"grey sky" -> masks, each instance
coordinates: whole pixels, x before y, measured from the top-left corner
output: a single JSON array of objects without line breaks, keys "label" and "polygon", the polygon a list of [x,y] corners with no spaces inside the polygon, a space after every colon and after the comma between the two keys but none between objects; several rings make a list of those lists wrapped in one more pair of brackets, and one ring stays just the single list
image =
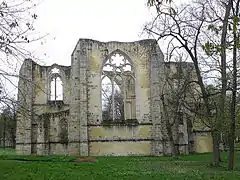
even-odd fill
[{"label": "grey sky", "polygon": [[48,65],[55,63],[66,65],[70,65],[71,58],[71,54],[79,38],[89,38],[101,41],[132,41],[145,38],[142,35],[140,38],[144,23],[152,18],[151,13],[146,4],[146,0],[91,0],[70,0],[66,1],[52,0],[44,0],[37,8],[37,13],[39,17],[35,25],[35,29],[43,35],[49,33],[46,39],[35,43],[31,45],[31,49],[35,51],[35,55]]},{"label": "grey sky", "polygon": [[[70,0],[66,1],[60,0],[42,0],[42,3],[36,7],[36,13],[38,16],[34,26],[37,31],[34,32],[36,36],[42,36],[48,34],[45,38],[27,45],[26,48],[33,53],[33,55],[40,59],[40,65],[51,65],[55,63],[63,65],[70,65],[71,61],[71,54],[79,38],[88,38],[103,41],[133,41],[146,38],[146,36],[140,36],[142,32],[145,23],[153,18],[152,13],[154,12],[147,7],[147,0]],[[12,81],[15,85],[9,83],[3,78],[4,82],[2,84],[8,83],[7,94],[16,94],[16,88],[17,80],[15,77]],[[20,67],[18,64],[15,73],[17,73]],[[178,3],[182,2],[187,0],[179,0]],[[163,44],[159,47],[163,48]]]}]

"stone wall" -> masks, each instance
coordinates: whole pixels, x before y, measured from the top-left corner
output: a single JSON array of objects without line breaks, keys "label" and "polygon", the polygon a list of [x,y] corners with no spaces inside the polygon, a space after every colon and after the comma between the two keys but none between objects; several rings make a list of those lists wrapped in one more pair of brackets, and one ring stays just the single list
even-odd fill
[{"label": "stone wall", "polygon": [[90,140],[89,147],[89,154],[93,156],[106,155],[124,156],[129,155],[151,155],[151,131],[152,125],[139,125],[137,126],[110,126],[112,127],[104,126],[93,126],[89,127],[89,142]]},{"label": "stone wall", "polygon": [[[132,42],[103,42],[87,39],[80,39],[77,44],[71,56],[71,66],[62,66],[55,64],[51,66],[41,66],[30,60],[25,60],[21,68],[20,74],[18,100],[21,107],[18,112],[16,149],[19,154],[37,154],[41,155],[62,154],[70,154],[86,156],[91,155],[162,155],[171,154],[171,150],[169,144],[169,138],[166,129],[166,122],[164,122],[161,99],[161,94],[165,92],[164,85],[167,71],[162,53],[156,41],[151,39]],[[131,102],[131,113],[128,109],[130,106],[124,106],[127,116],[131,115],[135,121],[129,124],[104,124],[102,116],[101,85],[104,64],[115,54],[121,54],[131,65],[131,76],[134,80],[134,102]],[[51,82],[55,77],[60,77],[63,85],[63,100],[51,99]],[[176,136],[178,131],[182,131],[185,142],[179,148],[183,153],[187,153],[188,139],[188,132],[187,123],[184,123],[180,126],[174,126],[173,130]],[[57,73],[52,72],[53,68],[57,68]],[[121,120],[125,122],[129,117]]]},{"label": "stone wall", "polygon": [[[62,112],[69,111],[70,95],[70,67],[64,66],[60,66],[56,64],[49,66],[41,66],[37,64],[31,60],[25,60],[20,70],[19,76],[20,74],[18,89],[18,99],[20,107],[17,114],[16,146],[16,150],[18,154],[50,154],[44,151],[42,147],[47,143],[42,136],[42,132],[44,131],[43,123],[44,119],[40,117],[44,114],[48,114],[50,118],[50,116],[57,113]],[[63,83],[63,97],[62,101],[54,102],[50,100],[50,73],[53,68],[58,68],[61,79]],[[53,144],[58,144],[56,129],[59,129],[59,123],[51,123],[51,135],[54,140]]]},{"label": "stone wall", "polygon": [[[95,151],[87,145],[90,145],[95,147],[103,141],[105,146],[107,139],[92,140],[90,137],[92,132],[87,129],[87,124],[91,130],[91,126],[101,125],[102,121],[101,106],[101,74],[103,65],[112,54],[117,53],[124,55],[132,64],[135,74],[136,114],[137,121],[141,124],[153,124],[154,126],[160,126],[161,122],[160,115],[160,107],[156,105],[159,103],[157,97],[161,89],[161,83],[164,78],[164,66],[163,56],[155,40],[144,40],[130,43],[110,42],[105,43],[97,41],[85,39],[80,39],[72,55],[72,79],[73,83],[71,88],[74,92],[72,94],[72,100],[71,109],[75,110],[70,112],[72,118],[71,121],[75,124],[76,128],[71,130],[71,138],[76,139],[80,137],[81,142],[80,147],[76,144],[72,151],[77,151],[79,147],[80,154],[88,155],[89,150],[94,153]],[[159,141],[155,136],[161,137],[161,133],[157,130],[153,129],[152,133],[155,140],[149,141],[147,146],[152,150],[146,154],[154,154],[159,150],[151,147],[157,145],[154,141]],[[136,140],[132,142],[132,136],[127,137],[131,143],[138,143],[143,140]],[[113,141],[117,143],[123,138],[119,137]],[[127,145],[125,153],[129,151]],[[122,143],[122,148],[124,152],[124,144]],[[116,132],[113,129],[112,132]]]}]

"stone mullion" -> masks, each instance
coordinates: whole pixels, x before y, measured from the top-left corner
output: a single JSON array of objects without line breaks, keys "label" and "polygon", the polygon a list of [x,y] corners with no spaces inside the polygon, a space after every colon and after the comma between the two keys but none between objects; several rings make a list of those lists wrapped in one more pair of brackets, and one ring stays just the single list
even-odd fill
[{"label": "stone mullion", "polygon": [[115,118],[115,116],[114,112],[115,114],[114,110],[115,112],[114,101],[114,75],[111,79],[112,89],[112,93],[111,97],[112,101],[111,105],[112,109],[112,119],[114,122]]},{"label": "stone mullion", "polygon": [[125,121],[127,116],[126,115],[126,76],[124,76],[122,77],[123,83],[123,95],[124,101],[123,99],[124,105],[124,121]]}]

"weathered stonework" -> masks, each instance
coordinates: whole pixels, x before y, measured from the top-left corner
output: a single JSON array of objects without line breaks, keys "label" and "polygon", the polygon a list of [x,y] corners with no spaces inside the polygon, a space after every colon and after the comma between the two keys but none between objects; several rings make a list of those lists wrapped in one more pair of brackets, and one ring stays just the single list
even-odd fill
[{"label": "weathered stonework", "polygon": [[[151,39],[144,40],[133,42],[103,42],[87,39],[80,39],[77,44],[72,54],[71,61],[71,66],[62,66],[55,64],[51,66],[41,66],[30,60],[25,60],[20,71],[19,90],[18,97],[20,108],[18,113],[16,141],[16,149],[18,154],[37,154],[41,155],[60,154],[72,154],[86,156],[93,155],[160,155],[171,154],[163,115],[160,95],[163,90],[163,84],[165,80],[167,66],[165,64],[163,55],[156,41]],[[118,53],[123,55],[130,61],[134,71],[135,93],[134,111],[138,123],[130,125],[115,125],[103,126],[101,103],[101,77],[103,65],[113,53]],[[62,79],[63,95],[63,100],[51,100],[51,79],[55,74],[50,73],[55,67],[60,71],[56,74]],[[189,135],[185,121],[182,126],[177,126],[173,131],[181,131],[185,140],[184,145],[178,148],[184,153],[188,153]],[[129,110],[125,107],[126,112]]]}]

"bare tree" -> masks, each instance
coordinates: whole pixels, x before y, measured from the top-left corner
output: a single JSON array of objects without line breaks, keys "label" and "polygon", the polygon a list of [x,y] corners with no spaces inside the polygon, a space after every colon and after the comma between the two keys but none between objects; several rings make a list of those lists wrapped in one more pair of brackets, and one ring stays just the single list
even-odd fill
[{"label": "bare tree", "polygon": [[149,6],[155,6],[153,5],[157,6],[162,5],[164,3],[170,3],[173,1],[171,0],[148,0],[147,2]]},{"label": "bare tree", "polygon": [[[114,94],[110,94],[112,93],[107,91],[109,90],[105,89],[101,91],[102,92],[107,101],[106,100],[104,105],[103,103],[103,109],[104,107],[102,114],[103,112],[103,120],[121,121],[125,120],[124,119],[124,99],[120,91],[118,90],[116,90]],[[114,120],[113,117],[113,112],[114,114]]]},{"label": "bare tree", "polygon": [[232,20],[233,20],[231,24],[232,24],[233,28],[232,27],[233,41],[232,60],[233,67],[232,68],[232,95],[231,99],[230,118],[230,126],[229,145],[229,151],[228,168],[229,170],[233,170],[234,164],[234,159],[235,141],[236,121],[236,111],[237,91],[237,53],[239,41],[239,31],[237,30],[239,25],[240,19],[239,14],[239,10],[240,0],[235,0],[237,1],[230,1],[229,4],[231,5],[229,5],[232,10],[232,14],[233,16]]},{"label": "bare tree", "polygon": [[[179,136],[178,131],[179,125],[183,124],[183,117],[189,117],[194,116],[186,107],[185,109],[186,104],[192,104],[196,102],[191,100],[193,100],[194,92],[194,85],[195,83],[193,74],[194,74],[192,63],[182,61],[182,57],[183,56],[179,55],[178,60],[174,62],[166,62],[167,70],[166,75],[166,79],[161,97],[165,123],[172,152],[172,155],[175,156],[179,154],[179,151],[176,145],[179,144]],[[190,124],[187,121],[186,124]]]},{"label": "bare tree", "polygon": [[[177,7],[173,2],[170,6],[165,6],[162,4],[155,4],[157,11],[157,16],[150,25],[146,27],[147,31],[159,39],[163,39],[174,42],[176,44],[172,50],[183,49],[192,61],[196,72],[198,84],[201,90],[202,99],[204,104],[203,109],[204,115],[206,122],[211,122],[211,128],[213,140],[213,164],[218,167],[220,160],[220,152],[219,148],[220,136],[220,132],[222,128],[222,121],[225,117],[225,101],[227,85],[226,70],[226,38],[229,15],[230,15],[231,1],[206,0],[202,1],[194,1]],[[217,65],[213,66],[216,71],[220,72],[221,87],[219,92],[221,95],[219,99],[220,102],[218,107],[219,109],[216,120],[212,121],[212,116],[210,104],[210,95],[207,90],[204,81],[204,75],[203,71],[204,67],[208,66],[209,62],[207,59],[214,60],[214,57],[205,50],[214,49],[217,57]],[[209,34],[214,36],[221,35],[221,41],[219,42],[212,38]],[[207,78],[209,78],[209,72],[213,70],[212,66],[207,72]],[[204,57],[205,52],[209,57]],[[221,19],[223,15],[225,19]],[[214,29],[214,33],[210,32]]]},{"label": "bare tree", "polygon": [[[27,44],[38,40],[43,37],[36,37],[36,34],[34,32],[34,23],[38,16],[35,13],[35,8],[40,1],[27,0],[13,0],[11,1],[2,1],[0,4],[0,62],[0,83],[2,88],[0,95],[0,104],[3,105],[9,102],[5,99],[9,99],[11,95],[11,91],[17,88],[16,82],[18,77],[18,71],[20,66],[24,59],[34,57],[27,49]],[[11,90],[7,89],[11,86]]]}]

